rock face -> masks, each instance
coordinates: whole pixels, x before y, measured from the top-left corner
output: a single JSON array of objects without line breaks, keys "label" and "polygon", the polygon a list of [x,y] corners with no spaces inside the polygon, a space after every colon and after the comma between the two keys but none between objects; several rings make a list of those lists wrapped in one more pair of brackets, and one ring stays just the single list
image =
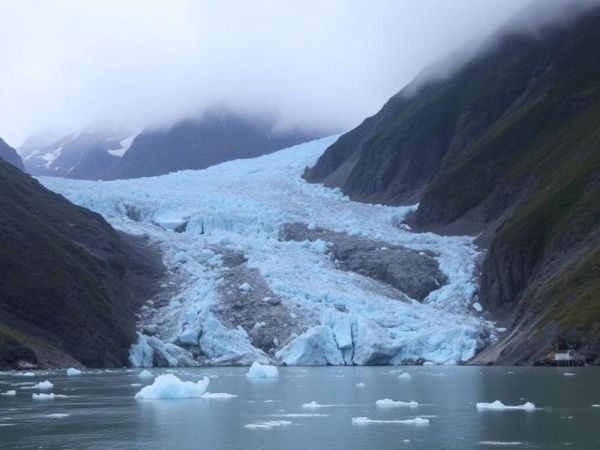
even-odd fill
[{"label": "rock face", "polygon": [[72,204],[62,197],[47,190],[32,178],[4,162],[0,163],[0,367],[11,367],[83,365],[100,367],[121,366],[127,364],[129,346],[135,339],[135,313],[141,301],[153,295],[157,290],[163,267],[159,255],[138,239],[117,232],[98,214]]},{"label": "rock face", "polygon": [[431,254],[417,251],[383,242],[354,237],[344,233],[335,232],[321,228],[309,229],[305,224],[287,224],[282,228],[281,236],[283,240],[310,241],[321,240],[328,248],[338,268],[354,272],[388,284],[413,299],[423,300],[431,292],[439,288],[447,282],[447,278],[439,269],[438,264]]},{"label": "rock face", "polygon": [[24,159],[27,172],[35,176],[55,176],[67,178],[96,180],[108,178],[117,163],[130,146],[135,135],[129,130],[120,127],[104,125],[89,127],[79,132],[59,137],[52,135],[35,134],[26,140],[19,150]]},{"label": "rock face", "polygon": [[273,124],[244,119],[234,114],[208,111],[201,119],[182,121],[165,130],[146,130],[137,136],[129,150],[111,173],[111,178],[121,179],[156,176],[187,169],[198,170],[229,160],[254,157],[269,153],[314,139],[318,135],[302,132],[273,133]]},{"label": "rock face", "polygon": [[308,180],[341,187],[345,193],[358,200],[396,204],[421,202],[410,224],[419,228],[463,232],[482,232],[479,244],[489,249],[482,266],[481,303],[513,327],[498,344],[483,354],[481,360],[509,363],[531,363],[556,347],[567,346],[588,351],[593,359],[600,353],[600,182],[600,74],[600,10],[596,7],[566,24],[545,26],[534,36],[522,33],[508,34],[475,57],[445,81],[420,81],[393,97],[379,113],[339,139],[305,175]]},{"label": "rock face", "polygon": [[1,159],[18,168],[24,170],[23,162],[18,154],[15,149],[14,149],[7,144],[6,145],[5,141],[0,138],[0,159]]}]

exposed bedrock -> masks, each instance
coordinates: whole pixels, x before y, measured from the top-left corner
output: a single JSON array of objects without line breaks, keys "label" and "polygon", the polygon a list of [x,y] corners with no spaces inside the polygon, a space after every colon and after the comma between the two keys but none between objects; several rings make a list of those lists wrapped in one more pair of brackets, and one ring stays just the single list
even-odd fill
[{"label": "exposed bedrock", "polygon": [[302,241],[306,240],[313,241],[320,240],[329,243],[329,251],[339,269],[354,272],[388,284],[414,299],[423,300],[432,292],[447,283],[447,278],[440,270],[437,262],[431,252],[418,251],[380,241],[351,236],[345,233],[319,228],[310,229],[306,224],[294,223],[284,225],[280,235],[283,240]]}]

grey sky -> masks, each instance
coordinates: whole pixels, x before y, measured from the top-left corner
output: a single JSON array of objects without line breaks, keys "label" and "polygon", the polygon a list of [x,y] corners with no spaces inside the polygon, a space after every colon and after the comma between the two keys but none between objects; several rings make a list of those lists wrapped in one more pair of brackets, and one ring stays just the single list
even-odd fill
[{"label": "grey sky", "polygon": [[84,0],[0,0],[0,135],[15,147],[30,133],[42,128],[68,131],[105,119],[138,128],[151,124],[165,124],[218,103],[249,114],[260,114],[276,116],[281,127],[304,127],[337,130],[351,128],[378,108],[431,61],[442,57],[466,43],[480,40],[526,4],[529,0],[304,0],[300,1]]}]

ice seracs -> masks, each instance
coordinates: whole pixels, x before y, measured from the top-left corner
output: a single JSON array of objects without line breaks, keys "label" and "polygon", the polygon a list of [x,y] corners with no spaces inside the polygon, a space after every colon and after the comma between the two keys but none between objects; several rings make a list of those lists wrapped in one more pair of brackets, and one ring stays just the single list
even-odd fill
[{"label": "ice seracs", "polygon": [[247,378],[254,379],[273,379],[278,377],[278,370],[276,366],[261,364],[259,362],[255,361],[249,369],[246,375]]},{"label": "ice seracs", "polygon": [[476,409],[480,410],[510,411],[513,410],[534,411],[536,408],[533,403],[529,402],[519,405],[504,405],[501,401],[497,400],[490,403],[480,402],[476,403]]},{"label": "ice seracs", "polygon": [[139,392],[135,394],[135,399],[174,399],[201,398],[205,393],[209,384],[209,378],[206,377],[196,382],[188,381],[183,381],[173,374],[166,374],[157,376],[152,384],[144,387]]}]

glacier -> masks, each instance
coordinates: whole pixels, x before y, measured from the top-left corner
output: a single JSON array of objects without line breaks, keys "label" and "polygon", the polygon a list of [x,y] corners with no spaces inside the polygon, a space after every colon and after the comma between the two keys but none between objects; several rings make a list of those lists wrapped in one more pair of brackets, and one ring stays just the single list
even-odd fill
[{"label": "glacier", "polygon": [[[415,233],[401,222],[417,206],[397,207],[353,202],[339,190],[305,182],[301,176],[336,139],[334,135],[257,158],[231,161],[199,171],[183,171],[157,177],[110,181],[86,181],[41,177],[39,182],[75,203],[102,214],[116,229],[146,238],[161,250],[167,272],[160,298],[148,300],[140,312],[137,341],[130,350],[130,363],[135,367],[174,366],[275,364],[282,365],[345,365],[429,363],[451,364],[467,360],[495,336],[494,326],[477,309],[477,261],[481,256],[471,237]],[[341,270],[332,258],[329,242],[282,240],[279,232],[288,224],[301,224],[309,230],[321,229],[401,247],[433,256],[448,281],[419,301],[381,282],[357,272]]]}]

